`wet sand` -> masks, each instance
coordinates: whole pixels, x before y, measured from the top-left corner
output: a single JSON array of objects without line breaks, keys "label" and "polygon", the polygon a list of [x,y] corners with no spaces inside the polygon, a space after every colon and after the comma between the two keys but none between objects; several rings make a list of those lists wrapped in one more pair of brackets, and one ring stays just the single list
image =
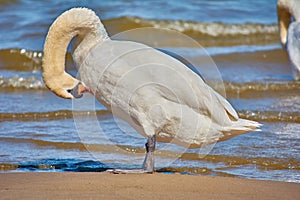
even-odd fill
[{"label": "wet sand", "polygon": [[219,177],[197,176],[174,174],[170,175],[164,174],[158,174],[140,175],[136,174],[124,175],[117,175],[106,173],[78,173],[5,173],[0,174],[0,195],[1,199],[15,199],[19,198],[24,199],[101,199],[173,199],[297,199],[300,195],[300,184],[274,181],[263,181],[224,177]]}]

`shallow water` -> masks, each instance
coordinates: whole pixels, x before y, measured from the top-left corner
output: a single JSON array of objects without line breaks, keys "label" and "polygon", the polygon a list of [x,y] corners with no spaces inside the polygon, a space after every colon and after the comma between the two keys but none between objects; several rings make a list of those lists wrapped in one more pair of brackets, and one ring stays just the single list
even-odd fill
[{"label": "shallow water", "polygon": [[[202,156],[204,150],[198,149],[188,150],[174,145],[158,144],[157,159],[157,170],[164,172],[174,172],[251,178],[269,180],[278,180],[294,182],[300,182],[300,83],[293,80],[289,66],[287,55],[281,48],[278,35],[275,0],[253,2],[244,0],[218,1],[156,1],[99,1],[95,2],[77,1],[20,1],[0,1],[0,85],[0,168],[1,172],[16,171],[103,171],[108,168],[119,167],[135,168],[140,166],[143,160],[145,139],[137,134],[123,123],[113,118],[112,114],[89,95],[84,97],[82,107],[74,109],[74,102],[57,97],[46,89],[41,77],[42,47],[49,25],[62,11],[75,6],[87,6],[95,10],[102,20],[110,35],[129,29],[145,27],[170,28],[192,37],[204,47],[215,62],[222,76],[227,97],[241,117],[258,121],[264,125],[261,132],[254,132],[239,136],[215,145],[208,155]],[[194,48],[169,41],[163,46],[169,51],[174,51],[200,65],[202,61]],[[70,54],[67,55],[67,69],[70,73],[75,74]],[[213,81],[208,81],[215,90],[222,89],[219,84]],[[210,68],[204,68],[199,71],[210,77]],[[92,124],[96,121],[102,127],[101,132]],[[79,133],[77,120],[81,120]]]}]

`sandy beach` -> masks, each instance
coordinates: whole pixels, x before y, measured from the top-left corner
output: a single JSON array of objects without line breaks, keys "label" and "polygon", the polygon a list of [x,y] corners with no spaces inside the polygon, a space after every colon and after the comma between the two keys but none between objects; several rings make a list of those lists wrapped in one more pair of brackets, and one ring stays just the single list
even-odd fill
[{"label": "sandy beach", "polygon": [[4,173],[0,174],[0,195],[1,199],[62,199],[158,199],[297,199],[300,194],[300,184],[274,181],[264,181],[223,177],[196,176],[175,174],[170,175],[166,174],[158,174],[140,175],[136,174],[124,175],[116,175],[108,173],[49,173],[32,173]]}]

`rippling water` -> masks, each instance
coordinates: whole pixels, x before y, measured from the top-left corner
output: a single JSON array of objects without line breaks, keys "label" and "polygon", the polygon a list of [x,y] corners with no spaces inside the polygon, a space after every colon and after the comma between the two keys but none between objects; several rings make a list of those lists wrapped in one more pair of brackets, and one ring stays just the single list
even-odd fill
[{"label": "rippling water", "polygon": [[[281,48],[278,36],[275,0],[257,1],[236,0],[226,1],[195,1],[189,0],[183,1],[99,1],[95,2],[79,1],[33,1],[18,0],[14,1],[0,1],[0,79],[0,170],[4,172],[11,171],[101,171],[114,167],[126,167],[133,168],[141,165],[143,158],[145,140],[124,124],[113,118],[112,114],[88,95],[83,98],[92,104],[95,111],[87,104],[74,111],[74,102],[57,97],[46,89],[41,77],[42,48],[47,30],[52,21],[63,11],[73,6],[86,6],[95,10],[102,20],[110,35],[135,28],[147,27],[168,28],[184,33],[199,42],[205,48],[215,62],[222,76],[227,97],[236,109],[241,117],[258,121],[264,124],[261,132],[253,132],[216,144],[207,156],[201,157],[202,149],[185,150],[175,145],[158,144],[157,159],[158,171],[227,176],[234,176],[259,179],[300,182],[300,83],[293,80],[289,66],[287,55]],[[169,51],[176,51],[200,64],[201,60],[193,48],[170,41],[166,45]],[[75,74],[70,53],[66,62],[68,72]],[[83,122],[84,131],[79,133],[73,116]],[[90,123],[95,120],[102,126],[102,134]],[[211,80],[210,85],[218,91],[220,85]]]}]

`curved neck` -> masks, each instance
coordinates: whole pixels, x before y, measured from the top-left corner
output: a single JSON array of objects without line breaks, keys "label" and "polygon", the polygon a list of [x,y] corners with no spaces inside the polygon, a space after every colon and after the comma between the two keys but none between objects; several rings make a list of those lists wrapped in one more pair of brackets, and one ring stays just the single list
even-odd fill
[{"label": "curved neck", "polygon": [[47,87],[58,95],[64,96],[56,93],[57,90],[65,89],[71,87],[77,81],[75,79],[65,72],[65,57],[68,46],[73,37],[77,36],[80,39],[75,50],[74,55],[75,63],[80,62],[94,45],[102,41],[109,39],[107,34],[100,20],[93,11],[85,8],[74,8],[65,12],[57,18],[51,26],[48,33],[44,46],[43,71],[43,77]]},{"label": "curved neck", "polygon": [[76,55],[80,54],[84,54],[87,52],[96,44],[109,38],[100,20],[93,11],[83,8],[75,8],[65,12],[60,16],[59,16],[51,26],[47,35],[44,47],[44,68],[47,72],[49,66],[46,64],[51,64],[51,70],[52,72],[55,68],[55,72],[60,73],[64,71],[65,60],[65,56],[68,46],[70,42],[73,37],[78,36],[79,39],[75,49]]}]

